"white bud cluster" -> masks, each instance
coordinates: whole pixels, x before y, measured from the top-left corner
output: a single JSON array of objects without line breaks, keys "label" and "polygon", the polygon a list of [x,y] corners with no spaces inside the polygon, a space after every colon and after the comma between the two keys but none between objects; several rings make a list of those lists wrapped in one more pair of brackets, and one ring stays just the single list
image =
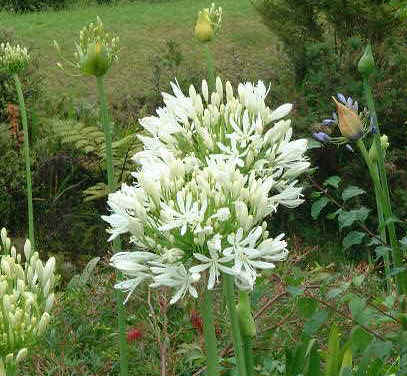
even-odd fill
[{"label": "white bud cluster", "polygon": [[17,74],[25,70],[29,63],[31,58],[28,52],[27,48],[19,45],[12,45],[8,42],[6,43],[0,43],[0,71],[5,70],[9,75]]},{"label": "white bud cluster", "polygon": [[10,366],[14,366],[26,356],[28,350],[45,331],[50,320],[50,314],[55,298],[54,292],[55,274],[55,258],[51,257],[44,265],[37,252],[32,252],[30,241],[26,240],[24,247],[23,254],[18,253],[7,235],[7,231],[4,227],[1,231],[0,287],[0,341],[7,356],[0,360],[0,376],[3,370]]}]

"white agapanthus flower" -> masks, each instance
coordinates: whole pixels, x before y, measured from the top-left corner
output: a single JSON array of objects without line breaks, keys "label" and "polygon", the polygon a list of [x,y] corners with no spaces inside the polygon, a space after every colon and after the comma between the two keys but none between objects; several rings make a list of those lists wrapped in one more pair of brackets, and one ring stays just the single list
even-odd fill
[{"label": "white agapanthus flower", "polygon": [[102,218],[109,223],[110,240],[127,232],[138,251],[118,253],[112,257],[111,264],[129,278],[115,286],[130,293],[141,283],[147,281],[151,287],[167,286],[174,289],[173,303],[188,294],[197,298],[196,284],[202,277],[207,279],[207,288],[212,289],[220,282],[223,272],[235,276],[237,286],[242,289],[252,289],[261,270],[274,268],[274,262],[284,260],[288,253],[283,233],[271,239],[264,223],[265,217],[272,215],[282,205],[291,208],[303,203],[298,177],[309,168],[309,162],[304,155],[307,147],[306,140],[292,140],[291,121],[285,118],[292,109],[292,104],[283,104],[273,111],[265,103],[268,90],[263,82],[239,84],[236,97],[230,83],[223,84],[217,77],[215,91],[210,94],[206,81],[202,83],[201,95],[192,85],[187,96],[182,92],[177,82],[171,84],[173,94],[163,93],[164,107],[157,109],[157,114],[140,120],[145,132],[139,137],[145,148],[132,158],[139,167],[133,174],[135,181],[131,186],[124,184],[118,192],[110,194],[108,203],[112,213]]}]

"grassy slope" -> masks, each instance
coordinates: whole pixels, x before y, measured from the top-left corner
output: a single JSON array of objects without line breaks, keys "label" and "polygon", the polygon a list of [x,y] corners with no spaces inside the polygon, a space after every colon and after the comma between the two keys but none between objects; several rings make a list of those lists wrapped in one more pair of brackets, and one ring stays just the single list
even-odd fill
[{"label": "grassy slope", "polygon": [[[94,92],[93,82],[83,77],[75,78],[66,77],[55,65],[59,60],[52,43],[55,38],[60,44],[67,58],[72,56],[75,41],[81,28],[99,15],[108,29],[118,34],[121,40],[121,54],[119,63],[109,75],[109,88],[114,100],[125,94],[143,94],[151,90],[151,68],[148,57],[161,52],[165,40],[174,40],[181,44],[181,50],[185,57],[185,65],[197,65],[204,66],[202,47],[194,38],[192,32],[198,10],[210,4],[207,0],[180,0],[168,2],[158,3],[138,2],[113,6],[95,6],[84,9],[21,15],[0,14],[2,26],[14,30],[17,38],[33,48],[39,56],[41,69],[49,79],[48,87],[51,93],[65,93],[90,97]],[[278,74],[277,69],[280,59],[279,54],[275,54],[275,43],[270,33],[263,24],[248,0],[222,0],[217,2],[224,10],[224,24],[223,31],[219,37],[210,47],[215,54],[218,70],[228,76],[241,73],[241,67],[237,66],[234,56],[238,50],[238,58],[248,63],[247,72],[256,72],[256,78],[268,79]]]}]

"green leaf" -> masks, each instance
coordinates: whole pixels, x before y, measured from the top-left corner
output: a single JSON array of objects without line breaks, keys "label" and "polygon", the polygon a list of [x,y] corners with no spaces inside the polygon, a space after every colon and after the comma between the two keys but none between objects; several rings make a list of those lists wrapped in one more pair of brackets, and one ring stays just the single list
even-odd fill
[{"label": "green leaf", "polygon": [[363,352],[369,345],[372,341],[373,340],[373,336],[365,331],[365,330],[358,326],[355,326],[352,331],[350,336],[351,340],[351,344],[353,353]]},{"label": "green leaf", "polygon": [[365,279],[365,275],[362,274],[354,277],[353,276],[352,283],[357,287],[361,287],[362,284]]},{"label": "green leaf", "polygon": [[339,362],[341,361],[340,357],[339,340],[339,336],[340,336],[338,328],[334,324],[331,329],[328,341],[327,357],[326,362],[325,376],[337,376],[339,371]]},{"label": "green leaf", "polygon": [[349,287],[352,284],[349,282],[343,282],[340,287],[336,288],[334,288],[328,291],[327,296],[332,299],[340,295],[346,291]]},{"label": "green leaf", "polygon": [[377,259],[379,259],[381,257],[386,257],[391,252],[391,248],[384,246],[379,246],[375,248],[375,251]]},{"label": "green leaf", "polygon": [[299,288],[295,286],[289,286],[285,289],[294,297],[295,297],[303,295],[304,291],[304,289],[303,288]]},{"label": "green leaf", "polygon": [[364,222],[368,215],[371,210],[365,207],[360,207],[362,208],[352,210],[350,211],[345,211],[343,210],[339,213],[338,220],[341,231],[344,227],[352,226],[351,225],[356,221]]},{"label": "green leaf", "polygon": [[400,244],[403,249],[407,249],[407,236],[405,236],[400,240]]},{"label": "green leaf", "polygon": [[351,312],[352,318],[356,321],[357,321],[361,320],[364,311],[366,307],[366,300],[356,296],[353,296],[349,304],[349,307]]},{"label": "green leaf", "polygon": [[342,210],[343,209],[339,209],[334,212],[330,213],[326,215],[326,218],[332,220],[336,218],[336,216],[338,216]]},{"label": "green leaf", "polygon": [[366,234],[362,232],[354,231],[350,231],[343,240],[343,246],[345,250],[353,246],[354,245],[361,244]]},{"label": "green leaf", "polygon": [[322,147],[322,143],[312,138],[308,138],[307,141],[307,148],[308,150],[317,148],[321,148]]},{"label": "green leaf", "polygon": [[396,267],[391,269],[389,274],[387,275],[389,276],[393,276],[397,275],[402,272],[406,270],[406,267]]},{"label": "green leaf", "polygon": [[356,196],[366,193],[364,190],[356,186],[349,186],[343,191],[342,196],[343,201],[346,201]]},{"label": "green leaf", "polygon": [[322,197],[313,203],[311,209],[311,215],[313,219],[317,219],[322,209],[329,203],[329,199],[326,197]]},{"label": "green leaf", "polygon": [[392,216],[394,217],[390,217],[385,220],[384,223],[380,224],[379,229],[379,231],[382,231],[384,228],[385,227],[392,223],[402,223],[402,221],[396,217]]},{"label": "green leaf", "polygon": [[312,316],[307,322],[305,322],[303,330],[304,335],[311,337],[323,324],[328,318],[328,312],[321,310],[323,311],[316,311]]},{"label": "green leaf", "polygon": [[324,185],[325,186],[329,186],[327,185],[334,187],[334,188],[338,188],[341,181],[341,178],[338,176],[332,176],[325,180]]}]

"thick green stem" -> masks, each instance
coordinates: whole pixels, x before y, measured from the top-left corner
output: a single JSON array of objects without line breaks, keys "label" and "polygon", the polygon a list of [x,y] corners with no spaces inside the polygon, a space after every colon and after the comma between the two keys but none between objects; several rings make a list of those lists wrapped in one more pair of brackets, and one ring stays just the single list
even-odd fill
[{"label": "thick green stem", "polygon": [[242,340],[240,332],[240,327],[238,317],[236,311],[234,293],[234,277],[224,274],[224,289],[227,308],[229,312],[230,319],[232,328],[232,335],[234,348],[237,367],[238,373],[239,376],[247,376],[245,360],[244,356]]},{"label": "thick green stem", "polygon": [[215,91],[216,83],[215,72],[214,65],[211,53],[209,49],[208,43],[206,43],[204,47],[205,51],[205,55],[207,64],[208,74],[208,83],[209,93],[211,93],[214,89]]},{"label": "thick green stem", "polygon": [[213,292],[205,288],[205,297],[201,309],[202,314],[204,323],[203,330],[207,355],[207,376],[218,376],[219,374],[218,358],[217,351],[217,343],[214,323],[213,314]]},{"label": "thick green stem", "polygon": [[[105,91],[104,89],[103,76],[97,77],[97,87],[100,104],[100,116],[104,132],[105,140],[106,162],[106,166],[109,192],[113,191],[115,187],[112,150],[112,133],[111,124],[109,116]],[[126,340],[126,323],[125,312],[123,304],[124,300],[124,294],[117,289],[115,293],[118,313],[118,317],[120,352],[120,376],[128,376],[128,346]],[[113,251],[116,252],[120,251],[121,245],[120,238],[118,236],[113,242]]]},{"label": "thick green stem", "polygon": [[27,116],[23,94],[22,90],[21,83],[17,74],[14,74],[13,77],[15,81],[16,89],[18,97],[22,123],[23,124],[24,138],[24,154],[25,158],[26,178],[27,197],[28,207],[28,216],[29,238],[31,245],[32,249],[35,249],[34,224],[33,208],[32,189],[31,163],[30,156],[29,137],[27,120]]},{"label": "thick green stem", "polygon": [[[369,154],[362,140],[358,140],[357,144],[368,167],[371,178],[373,182],[375,194],[378,215],[381,240],[385,243],[387,242],[386,229],[385,224],[385,220],[383,210],[383,193],[382,188],[379,177],[378,170],[376,163],[370,160]],[[386,276],[387,288],[390,293],[391,288],[390,265],[390,260],[389,255],[385,255],[384,260]]]},{"label": "thick green stem", "polygon": [[[368,81],[368,76],[363,76],[363,85],[370,115],[372,118],[372,124],[375,128],[374,143],[377,153],[377,164],[382,194],[382,208],[388,232],[390,244],[392,249],[393,263],[395,268],[402,268],[403,263],[402,260],[402,256],[397,237],[394,222],[392,221],[393,215],[391,206],[389,190],[384,163],[384,155],[380,138],[380,130],[378,122],[371,88]],[[397,274],[396,279],[399,294],[406,294],[407,290],[407,271],[404,270]]]},{"label": "thick green stem", "polygon": [[256,329],[254,320],[252,314],[251,310],[251,306],[250,295],[248,291],[240,290],[239,293],[239,303],[237,307],[237,312],[239,317],[240,329],[242,340],[244,357],[246,366],[247,376],[254,376],[254,364],[252,344],[253,338],[256,334]]}]

